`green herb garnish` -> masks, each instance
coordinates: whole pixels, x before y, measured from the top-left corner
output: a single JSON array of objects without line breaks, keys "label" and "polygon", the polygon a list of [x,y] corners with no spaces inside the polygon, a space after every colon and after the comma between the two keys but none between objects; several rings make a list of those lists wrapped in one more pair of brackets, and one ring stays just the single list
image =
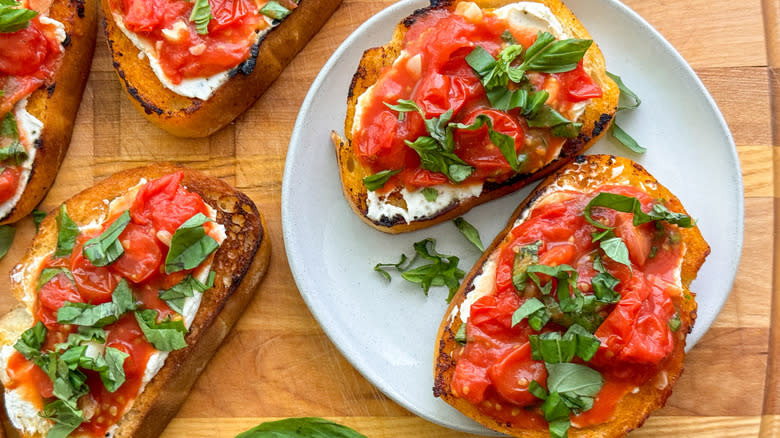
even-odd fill
[{"label": "green herb garnish", "polygon": [[481,251],[486,251],[480,237],[478,230],[471,224],[461,217],[459,217],[454,220],[454,224],[464,237],[476,247]]},{"label": "green herb garnish", "polygon": [[166,274],[195,268],[205,261],[207,257],[219,247],[219,243],[211,237],[205,232],[204,223],[212,221],[200,212],[186,221],[176,230],[171,239],[171,244],[165,260],[165,270]]},{"label": "green herb garnish", "polygon": [[367,190],[374,191],[384,186],[387,182],[393,175],[397,174],[402,170],[391,170],[387,169],[389,170],[384,170],[363,178],[363,183]]}]

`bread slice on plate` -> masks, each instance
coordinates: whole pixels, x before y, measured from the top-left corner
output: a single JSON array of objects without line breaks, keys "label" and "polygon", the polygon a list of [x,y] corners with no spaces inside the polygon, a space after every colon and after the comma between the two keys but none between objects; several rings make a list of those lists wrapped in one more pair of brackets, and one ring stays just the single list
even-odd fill
[{"label": "bread slice on plate", "polygon": [[479,0],[475,1],[431,1],[431,6],[417,11],[399,23],[389,44],[365,51],[348,90],[344,138],[333,132],[343,192],[352,209],[368,225],[388,233],[413,231],[456,217],[477,205],[512,192],[552,172],[595,143],[609,127],[615,112],[619,95],[618,87],[606,74],[605,58],[587,31],[567,7],[558,0],[512,2]]},{"label": "bread slice on plate", "polygon": [[226,183],[190,169],[165,163],[120,172],[71,198],[45,218],[31,246],[11,274],[11,287],[20,305],[0,321],[0,378],[5,388],[5,424],[23,437],[64,436],[157,437],[176,413],[196,379],[250,301],[268,265],[270,246],[267,226],[251,199]]},{"label": "bread slice on plate", "polygon": [[709,253],[709,247],[678,199],[640,165],[628,159],[605,155],[581,156],[545,179],[512,214],[505,229],[500,233],[466,277],[443,318],[435,345],[434,394],[486,427],[517,437],[565,436],[578,437],[617,437],[641,426],[651,412],[663,406],[683,368],[685,341],[695,321],[697,305],[689,286]]}]

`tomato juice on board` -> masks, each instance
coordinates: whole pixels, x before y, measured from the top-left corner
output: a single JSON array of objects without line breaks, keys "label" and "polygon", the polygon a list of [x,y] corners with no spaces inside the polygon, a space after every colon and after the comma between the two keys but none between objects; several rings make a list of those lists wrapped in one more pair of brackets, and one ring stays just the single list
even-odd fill
[{"label": "tomato juice on board", "polygon": [[[549,332],[563,333],[578,320],[595,321],[588,330],[597,338],[598,349],[588,361],[575,357],[572,362],[589,367],[599,372],[604,382],[590,409],[572,413],[571,423],[578,428],[610,421],[617,403],[624,395],[645,384],[671,361],[680,360],[672,352],[679,341],[673,334],[679,327],[678,311],[682,294],[679,271],[685,249],[677,226],[658,220],[634,226],[633,214],[597,206],[589,209],[590,218],[607,227],[626,244],[628,260],[620,262],[606,256],[593,236],[604,230],[591,224],[583,212],[597,193],[609,193],[635,198],[645,213],[662,202],[633,187],[605,185],[591,193],[563,190],[547,195],[536,202],[526,218],[518,221],[494,252],[495,274],[474,279],[476,289],[491,291],[470,304],[465,330],[465,344],[456,348],[453,355],[456,365],[451,384],[452,393],[470,402],[482,413],[520,428],[543,428],[546,424],[540,406],[543,401],[532,394],[530,386],[533,380],[546,389],[548,374],[544,361],[533,358],[530,337]],[[518,258],[527,248],[533,248],[535,260],[530,266],[570,267],[572,283],[563,288],[574,297],[579,293],[586,297],[595,295],[595,276],[608,274],[618,281],[612,290],[618,294],[611,303],[598,305],[587,314],[570,315],[558,310],[552,312],[549,321],[534,329],[527,317],[513,322],[513,314],[529,300],[550,299],[560,293],[561,277],[538,273],[539,283],[529,280],[518,281]],[[545,294],[539,284],[551,287]]]}]

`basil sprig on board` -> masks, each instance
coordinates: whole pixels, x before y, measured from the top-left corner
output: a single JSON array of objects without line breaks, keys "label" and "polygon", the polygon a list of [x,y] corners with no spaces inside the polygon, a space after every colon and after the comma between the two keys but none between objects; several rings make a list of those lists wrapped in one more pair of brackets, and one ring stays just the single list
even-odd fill
[{"label": "basil sprig on board", "polygon": [[0,33],[12,33],[24,29],[29,25],[29,21],[38,15],[37,11],[19,7],[20,3],[14,0],[0,0]]},{"label": "basil sprig on board", "polygon": [[219,247],[219,243],[207,234],[203,224],[213,221],[201,213],[198,213],[183,223],[173,234],[169,250],[165,260],[165,273],[168,274],[184,270],[193,269],[200,265],[207,257]]},{"label": "basil sprig on board", "polygon": [[367,438],[367,437],[347,427],[321,418],[311,417],[303,417],[301,418],[291,418],[275,421],[263,423],[236,436],[236,438]]},{"label": "basil sprig on board", "polygon": [[[636,109],[642,103],[637,94],[628,88],[619,76],[606,71],[606,73],[618,86],[620,92],[617,112]],[[640,154],[645,152],[646,148],[642,146],[632,137],[628,133],[618,126],[617,121],[617,113],[615,119],[609,129],[609,131],[613,137],[626,147],[632,151]],[[630,101],[630,103],[619,103],[621,102]]]},{"label": "basil sprig on board", "polygon": [[547,385],[547,390],[536,381],[530,381],[529,390],[535,397],[544,400],[541,409],[548,423],[551,437],[556,438],[563,438],[567,436],[567,432],[571,425],[569,417],[570,413],[577,414],[589,410],[593,407],[594,399],[601,389],[604,383],[604,379],[599,372],[584,365],[572,363],[544,363],[548,372]]},{"label": "basil sprig on board", "polygon": [[57,245],[54,253],[54,257],[62,257],[70,255],[72,251],[79,233],[79,229],[77,225],[70,217],[67,212],[66,206],[63,203],[60,207],[56,220],[58,228],[58,234]]},{"label": "basil sprig on board", "polygon": [[387,182],[393,175],[397,174],[402,170],[389,170],[384,170],[363,178],[363,183],[367,190],[374,191],[384,186]]},{"label": "basil sprig on board", "polygon": [[93,265],[100,267],[109,265],[119,258],[125,252],[118,238],[130,221],[130,217],[129,210],[126,210],[102,233],[98,236],[87,241],[82,248],[83,254]]},{"label": "basil sprig on board", "polygon": [[189,20],[195,24],[197,33],[203,35],[208,34],[208,26],[210,21],[213,17],[210,5],[208,0],[194,0],[193,8]]}]

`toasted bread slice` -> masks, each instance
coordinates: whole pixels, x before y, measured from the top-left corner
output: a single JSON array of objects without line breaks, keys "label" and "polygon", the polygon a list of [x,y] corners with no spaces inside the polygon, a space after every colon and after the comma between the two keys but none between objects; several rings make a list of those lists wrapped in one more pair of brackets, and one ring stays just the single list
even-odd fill
[{"label": "toasted bread slice", "polygon": [[[398,214],[392,217],[383,216],[378,220],[368,217],[367,191],[362,179],[372,174],[371,170],[363,166],[358,159],[352,141],[352,134],[358,98],[376,82],[384,70],[400,56],[404,37],[408,29],[418,20],[442,8],[454,9],[458,2],[432,0],[430,7],[418,11],[401,21],[396,28],[392,40],[387,45],[366,50],[355,73],[349,90],[343,140],[336,132],[331,135],[335,147],[344,195],[354,212],[367,224],[383,232],[396,233],[412,231],[430,226],[461,215],[475,206],[513,192],[535,180],[539,179],[565,164],[594,144],[607,130],[615,113],[619,95],[619,88],[606,74],[605,59],[595,41],[583,57],[584,68],[604,92],[602,97],[591,99],[579,119],[583,126],[577,136],[566,140],[561,149],[559,155],[534,172],[525,174],[519,173],[502,182],[485,182],[479,196],[466,197],[460,200],[456,199],[434,213],[408,222]],[[579,39],[592,39],[588,32],[567,7],[559,0],[533,0],[547,6],[568,33]],[[485,10],[512,4],[514,0],[476,0],[476,4]],[[397,205],[405,209],[405,204],[401,199]]]},{"label": "toasted bread slice", "polygon": [[162,84],[151,68],[147,60],[139,58],[139,50],[122,32],[115,21],[111,11],[110,0],[101,0],[105,18],[105,34],[110,49],[115,70],[134,107],[152,123],[176,136],[185,137],[206,137],[232,121],[251,106],[275,80],[284,68],[322,26],[339,5],[342,0],[302,0],[298,2],[298,7],[277,26],[270,30],[251,50],[249,58],[231,71],[230,78],[223,84],[206,100],[186,97],[175,93]]},{"label": "toasted bread slice", "polygon": [[[457,396],[451,387],[456,364],[452,354],[462,346],[455,341],[455,336],[463,324],[460,315],[460,306],[474,290],[474,278],[481,274],[485,264],[505,240],[519,218],[524,217],[534,208],[536,203],[550,194],[559,190],[590,192],[605,184],[620,185],[629,185],[639,188],[654,198],[665,200],[670,211],[687,214],[679,200],[640,165],[628,159],[606,155],[580,156],[544,180],[524,201],[509,218],[508,225],[495,239],[465,278],[446,312],[437,336],[434,359],[434,394],[459,410],[465,415],[494,430],[518,437],[549,437],[548,429],[524,429],[488,416],[466,400]],[[674,349],[663,360],[656,374],[639,387],[620,398],[610,420],[599,425],[569,429],[568,434],[573,437],[619,437],[642,425],[651,412],[663,406],[682,371],[686,336],[692,329],[696,316],[696,304],[693,293],[688,287],[711,250],[696,226],[689,228],[679,228],[685,247],[680,273],[682,288],[682,298],[677,302],[680,321],[679,329],[674,334]]]},{"label": "toasted bread slice", "polygon": [[[226,237],[213,256],[210,269],[215,273],[214,286],[203,293],[201,304],[185,339],[187,344],[185,348],[170,352],[163,366],[137,397],[131,407],[118,422],[113,437],[158,437],[186,398],[193,384],[252,298],[267,268],[270,254],[270,241],[265,221],[250,198],[223,182],[196,171],[169,164],[158,164],[120,172],[76,195],[64,203],[71,218],[80,226],[103,219],[108,212],[108,201],[121,197],[142,179],[151,180],[178,171],[185,172],[180,185],[200,196],[216,213],[216,222],[224,226]],[[38,234],[19,264],[13,270],[11,276],[12,292],[22,305],[0,320],[0,347],[14,344],[24,330],[29,328],[33,321],[31,313],[37,299],[36,285],[40,260],[56,248],[58,232],[54,211],[43,220]],[[40,435],[21,434],[26,438]]]},{"label": "toasted bread slice", "polygon": [[0,217],[0,224],[16,222],[30,213],[41,201],[52,185],[69,146],[75,120],[89,73],[95,45],[97,22],[97,0],[72,1],[68,0],[54,0],[47,16],[63,24],[67,36],[62,61],[55,73],[51,85],[40,88],[28,96],[26,110],[43,124],[41,135],[35,144],[36,152],[31,171],[22,196],[4,217]]}]

